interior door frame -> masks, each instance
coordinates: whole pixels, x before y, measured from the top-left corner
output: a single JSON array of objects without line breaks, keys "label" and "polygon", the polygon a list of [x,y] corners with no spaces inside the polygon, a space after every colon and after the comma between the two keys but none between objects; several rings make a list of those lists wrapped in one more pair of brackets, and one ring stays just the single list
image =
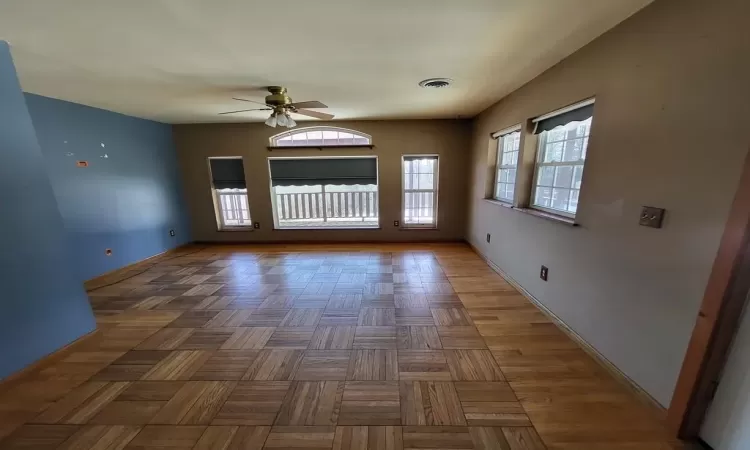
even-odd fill
[{"label": "interior door frame", "polygon": [[733,339],[738,329],[742,311],[750,290],[750,152],[745,160],[738,188],[733,201],[692,334],[666,418],[668,427],[681,439],[696,439],[708,408],[713,397]]}]

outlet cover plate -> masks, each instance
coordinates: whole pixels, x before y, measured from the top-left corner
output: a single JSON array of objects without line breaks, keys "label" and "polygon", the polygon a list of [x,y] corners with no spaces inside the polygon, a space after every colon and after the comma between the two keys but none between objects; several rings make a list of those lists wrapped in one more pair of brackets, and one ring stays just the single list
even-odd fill
[{"label": "outlet cover plate", "polygon": [[394,227],[399,227],[400,223],[398,220],[395,220],[393,223]]},{"label": "outlet cover plate", "polygon": [[546,266],[542,265],[540,271],[540,277],[543,281],[547,281],[548,279],[548,269]]},{"label": "outlet cover plate", "polygon": [[169,235],[173,237],[175,236],[175,230],[169,230]]},{"label": "outlet cover plate", "polygon": [[653,207],[645,206],[642,208],[639,220],[639,225],[648,227],[657,228],[661,228],[665,212],[665,209]]},{"label": "outlet cover plate", "polygon": [[255,229],[259,229],[261,228],[260,223],[261,222],[254,222],[253,224],[253,228]]}]

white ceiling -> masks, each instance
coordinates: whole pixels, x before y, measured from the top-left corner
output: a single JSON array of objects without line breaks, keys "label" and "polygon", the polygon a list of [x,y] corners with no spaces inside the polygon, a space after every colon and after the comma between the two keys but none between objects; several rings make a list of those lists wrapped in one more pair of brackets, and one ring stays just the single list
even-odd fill
[{"label": "white ceiling", "polygon": [[[219,116],[219,112],[246,108],[247,103],[232,101],[232,95],[262,100],[264,85],[284,85],[294,101],[319,100],[329,105],[329,111],[341,119],[446,118],[472,116],[513,91],[652,1],[648,0],[166,0],[3,0],[0,4],[0,39],[8,40],[25,91],[169,123],[255,121],[266,119],[266,112]],[[456,81],[452,87],[439,90],[418,88],[417,82],[428,77],[449,77]]]}]

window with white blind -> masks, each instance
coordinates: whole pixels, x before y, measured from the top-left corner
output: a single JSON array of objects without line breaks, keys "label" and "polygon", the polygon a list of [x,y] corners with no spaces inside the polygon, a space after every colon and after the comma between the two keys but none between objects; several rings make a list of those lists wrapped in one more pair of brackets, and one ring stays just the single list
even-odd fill
[{"label": "window with white blind", "polygon": [[421,227],[428,228],[437,227],[438,182],[438,155],[408,155],[403,157],[403,189],[402,226],[407,227]]},{"label": "window with white blind", "polygon": [[497,135],[497,150],[496,173],[494,192],[494,198],[501,201],[513,203],[514,199],[516,178],[519,155],[520,138],[521,136],[520,125]]},{"label": "window with white blind", "polygon": [[585,106],[547,119],[538,121],[537,126],[539,137],[537,158],[535,169],[533,191],[531,198],[531,207],[574,218],[577,211],[582,179],[587,153],[587,149],[592,122],[593,102]]}]

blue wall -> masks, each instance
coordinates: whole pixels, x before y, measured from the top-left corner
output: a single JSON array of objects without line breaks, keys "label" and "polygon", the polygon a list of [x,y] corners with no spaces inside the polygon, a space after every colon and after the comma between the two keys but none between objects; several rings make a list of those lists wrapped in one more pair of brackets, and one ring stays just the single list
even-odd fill
[{"label": "blue wall", "polygon": [[[164,251],[189,241],[188,221],[181,190],[176,154],[172,141],[171,126],[60,100],[26,94],[26,101],[45,160],[46,166],[70,240],[70,246],[80,280],[86,280]],[[76,161],[88,161],[87,168],[76,167]],[[112,256],[105,256],[105,249],[112,249]],[[169,229],[175,229],[176,237],[170,237]]]},{"label": "blue wall", "polygon": [[45,170],[45,164],[6,43],[0,40],[0,234],[2,241],[0,252],[0,359],[0,379],[5,377],[94,329],[95,323],[88,301],[79,277],[72,275],[67,236],[49,178]]}]

